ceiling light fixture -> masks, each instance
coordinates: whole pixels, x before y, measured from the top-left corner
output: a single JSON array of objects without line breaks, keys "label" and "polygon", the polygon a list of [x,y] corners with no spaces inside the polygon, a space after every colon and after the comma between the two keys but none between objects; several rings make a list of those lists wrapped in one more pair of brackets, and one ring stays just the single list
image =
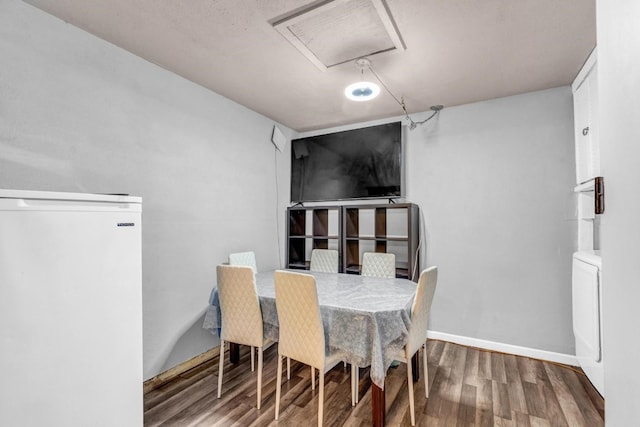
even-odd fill
[{"label": "ceiling light fixture", "polygon": [[[417,126],[425,123],[430,120],[440,112],[444,108],[443,105],[434,105],[429,108],[434,112],[424,120],[416,122],[411,118],[406,108],[405,102],[403,96],[399,99],[394,95],[377,74],[372,67],[371,62],[368,58],[360,58],[355,61],[357,66],[361,69],[361,74],[364,74],[364,69],[367,68],[384,88],[401,107],[409,124],[409,129],[414,130]],[[358,90],[358,84],[367,84],[374,85],[379,93],[379,88],[375,83],[361,82],[348,86],[345,90],[345,95],[350,99],[359,100],[350,97],[348,93],[348,89],[354,88],[354,91]],[[361,100],[366,100],[373,99],[377,94],[366,99],[358,99]]]},{"label": "ceiling light fixture", "polygon": [[[380,94],[380,87],[375,83],[363,80],[349,85],[345,88],[344,93],[347,98],[351,100],[360,102],[372,100]],[[356,65],[361,70],[361,74],[363,77],[365,68],[371,69],[371,63],[369,59],[365,58],[360,58],[355,61]]]}]

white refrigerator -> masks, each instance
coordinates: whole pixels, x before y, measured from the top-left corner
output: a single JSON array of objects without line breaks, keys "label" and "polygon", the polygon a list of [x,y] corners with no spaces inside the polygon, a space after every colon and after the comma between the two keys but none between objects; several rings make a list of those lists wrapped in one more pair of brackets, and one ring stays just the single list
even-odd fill
[{"label": "white refrigerator", "polygon": [[143,426],[141,240],[141,198],[127,196],[10,190],[0,190],[0,426],[83,426]]}]

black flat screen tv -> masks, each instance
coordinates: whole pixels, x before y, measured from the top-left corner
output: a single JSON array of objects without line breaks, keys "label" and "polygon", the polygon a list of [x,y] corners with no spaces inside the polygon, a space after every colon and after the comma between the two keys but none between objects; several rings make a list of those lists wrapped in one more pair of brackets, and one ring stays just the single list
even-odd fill
[{"label": "black flat screen tv", "polygon": [[402,152],[401,121],[386,124],[327,134],[296,139],[292,140],[291,149],[291,203],[374,198],[401,198],[402,168]]}]

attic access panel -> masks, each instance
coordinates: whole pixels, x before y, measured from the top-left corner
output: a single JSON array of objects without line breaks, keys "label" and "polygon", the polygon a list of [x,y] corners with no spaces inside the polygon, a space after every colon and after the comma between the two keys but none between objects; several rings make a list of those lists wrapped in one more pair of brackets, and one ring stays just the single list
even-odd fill
[{"label": "attic access panel", "polygon": [[323,71],[330,67],[354,60],[358,58],[396,49],[405,51],[405,47],[394,21],[384,0],[327,0],[317,2],[303,9],[294,11],[271,25],[278,31],[318,68]]}]

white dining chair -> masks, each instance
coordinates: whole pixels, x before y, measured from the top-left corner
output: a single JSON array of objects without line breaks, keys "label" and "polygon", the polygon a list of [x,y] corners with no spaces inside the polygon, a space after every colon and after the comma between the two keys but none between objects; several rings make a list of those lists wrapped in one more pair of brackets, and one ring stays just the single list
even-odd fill
[{"label": "white dining chair", "polygon": [[313,249],[311,253],[310,267],[310,271],[317,272],[338,273],[339,269],[339,256],[337,250],[327,249]]},{"label": "white dining chair", "polygon": [[392,355],[393,358],[406,364],[407,368],[407,375],[411,421],[411,425],[415,427],[415,414],[413,377],[411,359],[415,353],[419,351],[422,346],[424,346],[423,356],[424,374],[425,396],[427,399],[429,394],[428,383],[427,350],[426,345],[426,337],[428,322],[428,318],[436,287],[437,281],[437,267],[433,266],[423,271],[420,276],[411,312],[411,321],[408,331],[408,337],[406,342],[404,348]]},{"label": "white dining chair", "polygon": [[391,253],[383,253],[367,252],[363,254],[363,258],[361,275],[367,277],[396,278],[395,254]]},{"label": "white dining chair", "polygon": [[222,387],[225,343],[230,342],[254,347],[258,349],[257,408],[260,409],[261,405],[262,378],[263,366],[263,348],[267,341],[263,335],[263,320],[256,288],[255,276],[250,266],[241,266],[219,265],[217,269],[217,283],[221,314],[221,322],[219,368],[217,397],[221,398]]},{"label": "white dining chair", "polygon": [[[257,273],[257,266],[255,254],[253,251],[246,251],[248,252],[230,253],[228,259],[228,265],[245,266],[250,266],[253,270],[254,274]],[[251,369],[252,373],[255,369],[255,347],[251,346],[250,351]]]},{"label": "white dining chair", "polygon": [[[319,306],[315,279],[312,275],[285,271],[276,271],[274,279],[279,328],[277,380],[276,391],[275,420],[279,418],[283,358],[288,357],[310,366],[312,374],[312,388],[316,387],[315,382],[314,368],[319,370],[319,385],[318,426],[323,425],[324,387],[324,375],[344,358],[341,353],[328,353],[325,344],[324,329]],[[354,386],[353,382],[355,366],[351,367],[351,378],[352,405],[354,405]]]},{"label": "white dining chair", "polygon": [[257,271],[257,267],[255,254],[252,250],[247,252],[231,253],[228,258],[229,265],[249,266],[252,267],[254,273],[258,272]]}]

